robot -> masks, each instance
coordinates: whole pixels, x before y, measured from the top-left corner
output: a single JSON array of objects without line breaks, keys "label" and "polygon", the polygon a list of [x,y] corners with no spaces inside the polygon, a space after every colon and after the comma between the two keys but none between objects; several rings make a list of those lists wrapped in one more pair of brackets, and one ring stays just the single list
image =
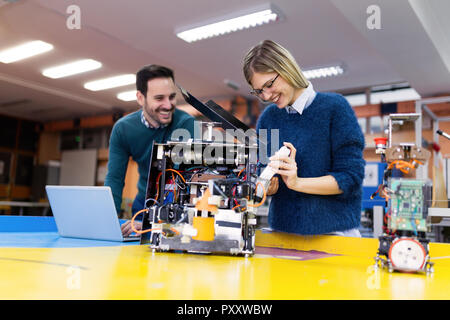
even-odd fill
[{"label": "robot", "polygon": [[[203,134],[201,140],[173,141],[153,144],[147,187],[145,207],[132,218],[132,226],[137,215],[143,213],[143,220],[141,233],[141,244],[148,244],[153,251],[168,251],[196,253],[208,253],[226,255],[243,255],[247,257],[253,255],[255,248],[255,231],[257,222],[256,211],[266,200],[266,188],[273,173],[268,168],[258,177],[257,158],[258,150],[263,144],[247,126],[212,101],[203,104],[184,89],[180,88],[185,100],[214,122],[207,124],[206,138]],[[225,130],[231,129],[245,134],[236,136],[233,141],[215,141],[211,133],[214,124],[218,124]]]},{"label": "robot", "polygon": [[376,138],[376,153],[380,154],[382,162],[386,162],[387,166],[384,173],[383,182],[372,196],[379,192],[386,199],[387,203],[384,215],[383,235],[379,237],[379,246],[375,261],[375,267],[385,268],[390,272],[396,271],[413,273],[420,272],[429,274],[434,271],[433,264],[430,260],[429,251],[429,241],[425,234],[430,230],[431,222],[428,216],[428,211],[433,187],[429,181],[422,179],[394,177],[392,172],[396,169],[407,175],[411,175],[419,166],[424,164],[430,157],[429,151],[410,143],[402,143],[392,146],[392,120],[408,121],[420,119],[419,114],[395,114],[390,116],[389,123],[389,138]]}]

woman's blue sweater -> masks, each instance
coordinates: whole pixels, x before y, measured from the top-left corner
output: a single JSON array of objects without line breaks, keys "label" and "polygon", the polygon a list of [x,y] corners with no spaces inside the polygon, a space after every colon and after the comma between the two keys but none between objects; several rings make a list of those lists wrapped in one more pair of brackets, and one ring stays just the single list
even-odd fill
[{"label": "woman's blue sweater", "polygon": [[306,235],[323,234],[335,231],[342,231],[358,227],[360,223],[362,192],[362,182],[364,178],[364,170],[365,162],[362,155],[365,140],[363,134],[351,107],[345,98],[338,94],[318,92],[314,100],[301,114],[297,113],[291,114],[273,104],[267,107],[258,120],[257,130],[267,129],[268,134],[267,149],[269,156],[278,150],[270,150],[271,138],[277,136],[269,134],[272,129],[279,129],[279,147],[285,142],[291,142],[297,150],[296,159],[299,177],[318,177],[328,175],[333,175],[343,193],[338,195],[315,195],[294,191],[287,188],[281,178],[279,188],[276,194],[272,196],[269,212],[269,224],[275,230]]}]

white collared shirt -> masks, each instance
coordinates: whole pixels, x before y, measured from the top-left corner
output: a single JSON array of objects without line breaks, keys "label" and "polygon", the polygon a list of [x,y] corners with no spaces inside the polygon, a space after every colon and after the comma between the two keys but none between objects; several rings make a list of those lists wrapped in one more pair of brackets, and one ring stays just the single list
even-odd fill
[{"label": "white collared shirt", "polygon": [[142,111],[141,112],[141,121],[147,128],[156,129],[167,127],[167,124],[158,126],[159,127],[155,127],[150,124],[145,117]]},{"label": "white collared shirt", "polygon": [[302,114],[305,109],[311,104],[316,96],[316,93],[311,82],[309,82],[309,85],[295,101],[292,105],[290,105],[286,106],[286,110],[289,114],[296,113]]}]

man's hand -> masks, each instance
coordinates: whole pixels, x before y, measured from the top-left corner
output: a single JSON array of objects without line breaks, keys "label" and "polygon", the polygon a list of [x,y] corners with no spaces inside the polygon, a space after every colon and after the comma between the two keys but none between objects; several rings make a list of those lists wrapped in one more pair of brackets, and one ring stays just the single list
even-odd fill
[{"label": "man's hand", "polygon": [[[121,225],[121,230],[124,237],[126,237],[133,233],[134,232],[131,226],[131,220],[127,220],[126,222]],[[142,228],[142,223],[138,221],[134,221],[133,225],[136,230],[141,230]]]}]

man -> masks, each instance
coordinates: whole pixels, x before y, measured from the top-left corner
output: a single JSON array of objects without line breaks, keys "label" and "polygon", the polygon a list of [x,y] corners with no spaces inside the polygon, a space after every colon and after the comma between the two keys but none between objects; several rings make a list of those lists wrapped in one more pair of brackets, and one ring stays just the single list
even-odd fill
[{"label": "man", "polygon": [[[138,193],[133,203],[132,210],[133,214],[144,208],[150,157],[152,143],[164,143],[169,140],[174,130],[181,128],[188,130],[192,139],[194,135],[194,118],[181,110],[176,109],[176,87],[174,81],[174,75],[171,69],[157,65],[148,65],[139,70],[136,76],[137,100],[142,109],[127,115],[116,122],[111,133],[109,151],[108,172],[104,184],[111,187],[117,212],[121,211],[122,195],[127,167],[130,155],[137,163],[139,175],[138,186]],[[126,221],[122,226],[122,232],[125,237],[132,233],[130,221]],[[134,226],[139,230],[142,225],[137,221]]]}]

